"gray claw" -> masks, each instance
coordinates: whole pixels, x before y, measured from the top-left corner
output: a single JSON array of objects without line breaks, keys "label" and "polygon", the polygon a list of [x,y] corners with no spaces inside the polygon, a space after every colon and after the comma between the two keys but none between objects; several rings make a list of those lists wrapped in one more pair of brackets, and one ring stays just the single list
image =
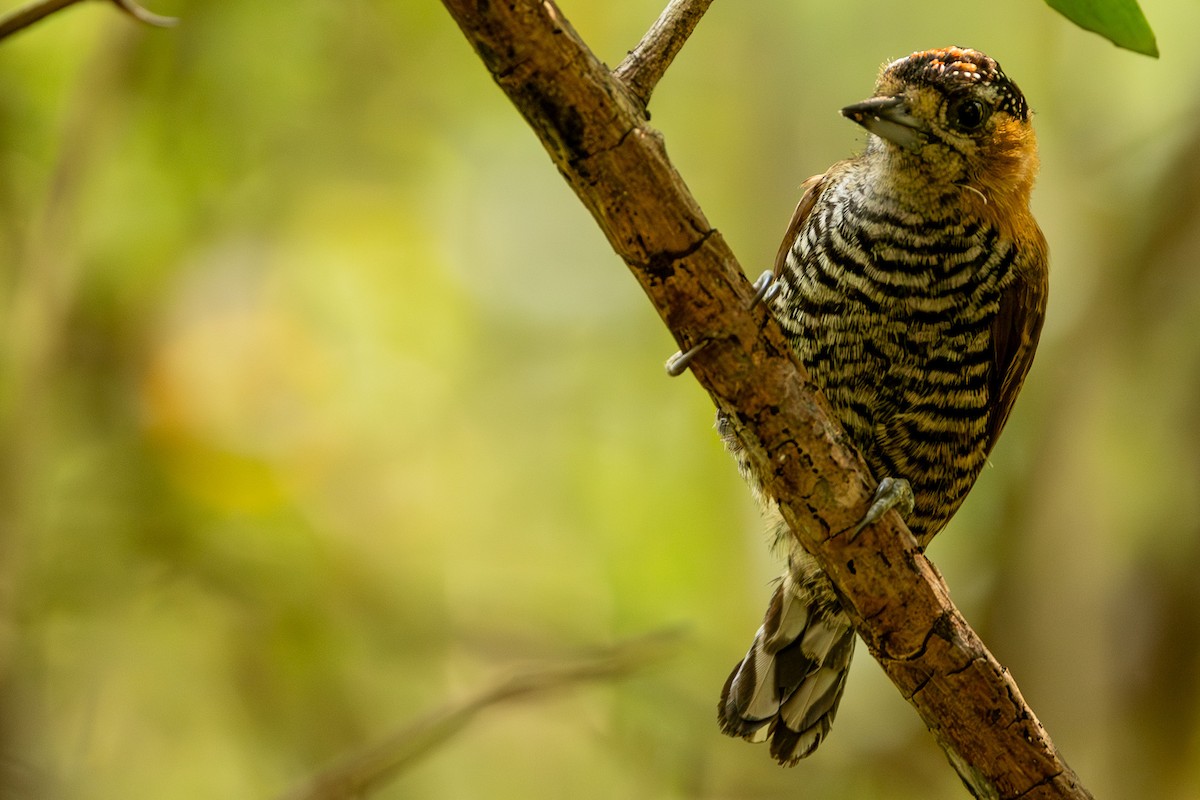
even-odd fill
[{"label": "gray claw", "polygon": [[772,270],[766,270],[755,281],[753,285],[756,291],[749,308],[753,308],[762,302],[768,302],[779,292],[779,285]]},{"label": "gray claw", "polygon": [[[669,376],[676,377],[685,372],[696,355],[709,343],[709,339],[703,339],[686,351],[678,351],[668,358],[664,366]],[[769,302],[778,293],[780,286],[772,270],[766,270],[754,281],[755,294],[749,306],[752,309],[760,303]]]},{"label": "gray claw", "polygon": [[676,377],[685,372],[696,355],[705,347],[709,344],[710,339],[703,339],[686,351],[678,351],[668,358],[664,366],[668,375]]}]

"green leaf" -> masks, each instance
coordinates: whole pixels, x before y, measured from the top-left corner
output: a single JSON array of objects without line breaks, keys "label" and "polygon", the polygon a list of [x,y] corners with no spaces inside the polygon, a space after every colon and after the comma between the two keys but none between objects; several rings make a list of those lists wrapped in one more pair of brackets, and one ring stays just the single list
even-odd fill
[{"label": "green leaf", "polygon": [[1098,33],[1121,47],[1156,58],[1159,54],[1154,34],[1136,0],[1046,0],[1047,4],[1059,12],[1080,27]]}]

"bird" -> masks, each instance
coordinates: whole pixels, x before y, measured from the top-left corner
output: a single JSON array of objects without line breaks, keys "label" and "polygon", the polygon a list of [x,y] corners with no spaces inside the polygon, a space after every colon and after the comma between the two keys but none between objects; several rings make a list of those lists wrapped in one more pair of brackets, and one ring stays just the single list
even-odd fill
[{"label": "bird", "polygon": [[[1045,313],[1048,284],[1048,246],[1029,206],[1039,162],[1029,104],[994,59],[974,49],[951,47],[916,52],[881,67],[872,97],[841,109],[841,114],[869,132],[863,152],[807,180],[776,259],[768,307],[880,486],[860,529],[894,507],[902,513],[922,550],[947,524],[971,489],[1006,423],[1033,360]],[[770,755],[786,767],[812,754],[829,733],[841,699],[855,643],[855,630],[828,578],[794,538],[745,457],[732,419],[719,413],[716,426],[769,519],[788,562],[751,647],[726,680],[718,706],[718,722],[724,734],[769,743]]]}]

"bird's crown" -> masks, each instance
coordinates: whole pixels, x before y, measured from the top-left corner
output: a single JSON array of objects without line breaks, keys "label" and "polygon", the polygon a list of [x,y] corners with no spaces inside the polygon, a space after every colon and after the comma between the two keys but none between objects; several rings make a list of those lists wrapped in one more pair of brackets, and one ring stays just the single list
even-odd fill
[{"label": "bird's crown", "polygon": [[989,86],[996,92],[999,100],[997,108],[1024,122],[1028,122],[1030,113],[1028,103],[1019,88],[1005,75],[998,62],[980,51],[956,47],[950,47],[916,52],[886,65],[880,74],[880,84],[889,79],[912,85],[928,85],[949,93],[977,86]]}]

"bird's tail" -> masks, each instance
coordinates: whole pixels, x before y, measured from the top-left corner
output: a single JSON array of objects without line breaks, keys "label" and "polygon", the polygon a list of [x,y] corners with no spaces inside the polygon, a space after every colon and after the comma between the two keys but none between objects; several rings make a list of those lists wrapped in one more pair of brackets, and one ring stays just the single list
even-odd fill
[{"label": "bird's tail", "polygon": [[725,684],[718,707],[719,722],[723,733],[756,742],[770,740],[770,754],[784,766],[791,766],[814,751],[829,732],[843,692],[855,642],[854,629],[820,573],[797,575],[793,565],[777,587],[763,622],[746,657],[733,670]]}]

